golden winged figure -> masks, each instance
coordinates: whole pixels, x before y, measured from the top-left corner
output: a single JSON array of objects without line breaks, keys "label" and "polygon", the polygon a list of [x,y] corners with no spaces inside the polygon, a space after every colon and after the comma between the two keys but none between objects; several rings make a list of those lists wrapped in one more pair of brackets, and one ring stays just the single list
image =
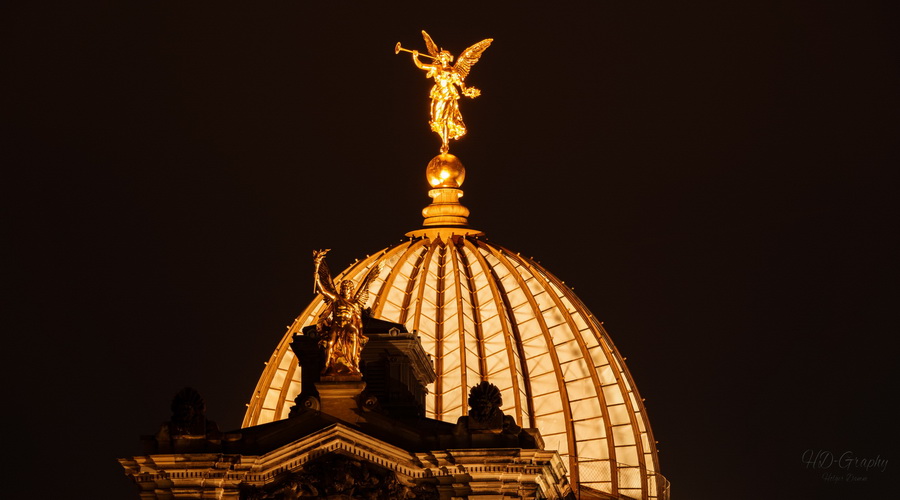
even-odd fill
[{"label": "golden winged figure", "polygon": [[319,317],[316,328],[320,335],[319,346],[325,349],[325,365],[321,373],[326,376],[339,375],[360,376],[359,362],[361,352],[368,339],[363,333],[362,313],[368,298],[370,285],[379,274],[382,267],[380,262],[368,272],[357,288],[352,280],[342,280],[339,285],[334,282],[328,267],[324,260],[326,254],[329,250],[313,251],[315,265],[314,278],[316,291],[323,295],[328,307]]},{"label": "golden winged figure", "polygon": [[432,63],[421,63],[419,51],[411,51],[413,61],[417,67],[427,71],[426,78],[433,78],[435,83],[430,92],[431,103],[430,116],[430,128],[440,135],[442,142],[441,153],[446,154],[449,150],[449,141],[459,139],[467,132],[458,106],[459,93],[456,89],[457,85],[464,95],[473,99],[481,94],[476,87],[467,87],[464,82],[474,64],[480,59],[481,55],[492,42],[491,38],[483,40],[467,48],[460,56],[456,64],[451,66],[453,58],[450,52],[438,48],[428,33],[423,30],[422,34],[426,44]]}]

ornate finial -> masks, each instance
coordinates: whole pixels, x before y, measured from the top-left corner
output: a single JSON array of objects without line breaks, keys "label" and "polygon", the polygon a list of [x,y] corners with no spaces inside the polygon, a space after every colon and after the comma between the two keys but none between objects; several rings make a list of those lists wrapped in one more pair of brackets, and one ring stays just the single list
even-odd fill
[{"label": "ornate finial", "polygon": [[326,254],[329,250],[313,251],[315,265],[314,280],[316,290],[323,295],[328,307],[319,318],[315,329],[320,335],[319,346],[325,349],[325,364],[322,376],[348,376],[359,380],[361,376],[359,365],[360,355],[364,346],[368,339],[363,333],[362,312],[368,297],[368,289],[375,277],[379,275],[381,268],[381,261],[369,271],[359,286],[355,288],[353,280],[344,280],[339,283],[334,282],[328,267],[324,260]]},{"label": "ornate finial", "polygon": [[[417,51],[412,51],[402,48],[399,42],[395,45],[395,53],[402,51],[411,52],[413,61],[417,67],[426,71],[426,78],[433,78],[435,83],[430,92],[431,103],[430,114],[430,128],[440,135],[442,142],[440,153],[445,154],[449,152],[449,141],[459,139],[467,132],[458,106],[459,93],[456,89],[457,85],[466,97],[474,98],[480,95],[480,90],[474,87],[466,87],[464,81],[469,72],[493,39],[485,39],[471,46],[461,54],[456,64],[451,66],[454,57],[447,50],[440,50],[427,33],[423,30],[423,37],[430,55],[421,54]],[[419,60],[420,56],[432,59],[432,63],[424,64]]]}]

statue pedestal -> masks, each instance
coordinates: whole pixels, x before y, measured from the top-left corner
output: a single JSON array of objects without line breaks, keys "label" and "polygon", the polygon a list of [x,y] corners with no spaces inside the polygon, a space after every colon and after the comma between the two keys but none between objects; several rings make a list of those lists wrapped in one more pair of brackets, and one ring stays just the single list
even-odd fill
[{"label": "statue pedestal", "polygon": [[315,385],[319,395],[320,407],[319,411],[337,418],[351,424],[356,424],[361,418],[357,398],[367,385],[357,377],[353,380],[333,380],[344,377],[333,377],[323,376]]}]

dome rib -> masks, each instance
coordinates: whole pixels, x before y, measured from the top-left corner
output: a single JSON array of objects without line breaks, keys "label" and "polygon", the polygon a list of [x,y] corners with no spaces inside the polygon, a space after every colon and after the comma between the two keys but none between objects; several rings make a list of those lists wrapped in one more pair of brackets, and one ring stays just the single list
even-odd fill
[{"label": "dome rib", "polygon": [[[479,361],[479,372],[481,381],[487,381],[490,375],[487,364],[487,357],[485,347],[485,338],[476,291],[476,284],[471,266],[458,239],[450,248],[454,255],[454,263],[459,262],[461,266],[456,265],[457,272],[460,267],[464,270],[466,294],[468,301],[468,309],[460,308],[464,312],[460,316],[460,330],[465,332],[464,324],[465,312],[469,312],[471,316],[472,327],[475,340],[475,351]],[[462,305],[464,296],[459,292],[460,307]],[[458,278],[458,290],[462,289],[462,281]],[[460,245],[459,250],[456,245]]]},{"label": "dome rib", "polygon": [[[605,405],[599,405],[602,417],[610,460],[617,461],[615,442],[609,438],[612,434],[612,428],[610,423],[609,408]],[[570,329],[584,356],[589,357],[589,350],[581,334],[582,330],[575,325],[571,315],[567,315],[566,319]],[[558,307],[568,311],[568,307],[562,303],[560,295],[551,287],[553,276],[540,269],[540,275],[546,279],[545,288]],[[603,386],[594,363],[586,363],[594,386],[601,392]],[[618,488],[618,479],[616,475],[611,475],[612,486],[614,490]],[[521,264],[530,270],[534,275],[535,269],[526,262],[519,259]],[[573,304],[574,309],[585,317],[584,311],[578,311],[577,306]],[[612,354],[607,352],[607,359],[612,363]],[[602,349],[605,343],[598,339],[598,344]],[[636,424],[633,413],[629,412],[632,419],[632,424]],[[565,286],[561,281],[556,287]],[[626,389],[620,385],[620,389]]]},{"label": "dome rib", "polygon": [[[562,301],[556,290],[553,289],[549,274],[542,272],[535,272],[534,268],[526,262],[521,259],[517,259],[521,265],[527,268],[534,275],[539,275],[545,279],[542,283],[546,291],[558,308],[569,312],[564,318],[576,342],[578,343],[584,358],[589,357],[589,351],[580,330],[575,323],[568,308]],[[601,390],[602,386],[596,368],[592,362],[585,362],[593,385],[597,390]],[[601,416],[607,436],[611,435],[611,429],[609,426],[609,417],[606,405],[600,405]],[[615,460],[615,448],[611,440],[607,439],[610,459]],[[576,432],[576,441],[578,436]]]},{"label": "dome rib", "polygon": [[433,334],[435,349],[436,372],[438,376],[436,381],[434,411],[436,419],[442,420],[444,409],[444,383],[447,372],[444,365],[447,354],[446,344],[444,336],[444,299],[445,291],[444,286],[445,258],[446,246],[437,246],[437,252],[436,287],[435,318],[434,316],[435,328]]},{"label": "dome rib", "polygon": [[438,246],[436,245],[429,245],[426,256],[421,268],[422,277],[420,281],[414,306],[415,308],[415,313],[413,316],[413,330],[418,331],[420,328],[420,321],[422,317],[422,305],[424,301],[424,293],[426,284],[429,278],[430,263]]},{"label": "dome rib", "polygon": [[[461,400],[466,401],[469,387],[477,383],[473,380],[469,380],[470,371],[468,367],[469,344],[466,333],[468,330],[465,324],[465,306],[460,275],[460,263],[452,242],[445,247],[450,256],[449,262],[451,263],[452,277],[456,315],[456,324],[458,337],[460,362],[462,368],[460,389],[462,393]],[[478,356],[477,365],[478,384],[484,379],[485,373],[482,368],[484,359]],[[467,405],[463,404],[464,415],[467,415]],[[477,323],[472,326],[477,333],[478,329]],[[474,344],[478,353],[478,340]]]},{"label": "dome rib", "polygon": [[[524,425],[521,398],[521,390],[519,382],[519,375],[526,372],[521,368],[521,351],[517,359],[516,352],[512,349],[519,344],[512,339],[512,334],[508,317],[508,307],[496,307],[496,315],[501,331],[496,334],[503,336],[508,363],[509,378],[512,389],[514,399],[516,423],[520,426]],[[466,250],[470,251],[481,267],[481,273],[494,272],[489,267],[476,247],[468,239],[461,239],[463,250],[459,252],[460,257],[464,259],[471,270],[469,259],[466,255]],[[480,314],[481,304],[477,298],[477,291],[475,283],[476,274],[472,273],[469,277],[472,283],[471,287],[473,291],[473,314],[478,314],[479,329],[482,329]],[[497,281],[495,275],[493,280],[486,280],[495,304],[501,303],[508,306],[502,299],[504,295],[500,293],[496,284]],[[485,367],[485,373],[490,376]],[[485,353],[485,365],[487,356]],[[482,341],[484,336],[482,331]],[[530,401],[530,397],[525,398]]]},{"label": "dome rib", "polygon": [[[403,265],[390,266],[388,274],[375,296],[375,301],[372,306],[373,314],[376,318],[380,316],[385,304],[389,299],[389,291],[394,289],[394,285],[398,277],[402,275],[403,269]],[[385,260],[393,259],[396,254],[403,254],[397,260],[398,263],[405,262],[407,256],[413,252],[417,246],[422,246],[421,241],[403,246],[397,246],[395,251],[389,253],[390,256],[386,256]],[[400,306],[402,311],[408,304],[408,298],[409,292],[408,287],[415,281],[412,279],[408,279],[406,293],[403,297],[403,304],[394,304]]]},{"label": "dome rib", "polygon": [[[520,395],[521,391],[517,385],[520,376],[522,380],[522,389],[524,389],[528,420],[528,427],[535,428],[536,424],[534,416],[533,394],[521,336],[518,325],[514,320],[514,313],[507,294],[502,291],[502,283],[494,268],[489,265],[477,246],[477,241],[473,243],[466,240],[472,247],[473,253],[481,264],[485,273],[490,272],[491,278],[488,282],[496,303],[500,303],[504,307],[498,307],[498,318],[503,329],[507,346],[513,341],[516,349],[514,354],[512,349],[508,349],[509,354],[511,375],[514,385],[517,413],[522,413],[522,408]],[[520,420],[518,425],[523,425]]]},{"label": "dome rib", "polygon": [[[565,424],[568,446],[570,481],[577,484],[579,480],[577,461],[577,450],[575,444],[575,430],[572,424],[572,414],[567,387],[560,366],[558,354],[555,349],[548,349],[554,371],[556,373],[560,396],[562,410],[565,420]],[[538,322],[548,346],[556,346],[552,338],[539,304],[521,274],[517,273],[509,273],[515,274],[515,278],[529,303],[535,312],[534,317]],[[488,250],[501,262],[506,264],[510,268],[514,267],[502,253],[487,245]],[[536,425],[540,429],[540,422]]]}]

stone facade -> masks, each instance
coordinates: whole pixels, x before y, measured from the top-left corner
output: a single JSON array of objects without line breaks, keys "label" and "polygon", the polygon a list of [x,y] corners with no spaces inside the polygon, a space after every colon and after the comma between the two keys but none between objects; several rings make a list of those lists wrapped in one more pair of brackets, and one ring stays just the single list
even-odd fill
[{"label": "stone facade", "polygon": [[[566,468],[558,453],[545,450],[538,430],[521,428],[500,411],[499,390],[485,382],[474,387],[470,396],[471,416],[460,417],[456,425],[423,417],[425,386],[435,377],[430,361],[415,336],[397,325],[369,322],[386,331],[365,333],[372,338],[362,355],[364,380],[332,380],[325,376],[309,380],[288,419],[224,433],[205,417],[203,403],[196,391],[184,390],[173,402],[173,418],[156,435],[144,437],[146,455],[119,460],[137,485],[141,499],[207,498],[214,499],[289,499],[296,498],[363,499],[541,499],[574,498],[566,477]],[[317,373],[322,357],[299,335],[294,346],[304,373]]]}]

